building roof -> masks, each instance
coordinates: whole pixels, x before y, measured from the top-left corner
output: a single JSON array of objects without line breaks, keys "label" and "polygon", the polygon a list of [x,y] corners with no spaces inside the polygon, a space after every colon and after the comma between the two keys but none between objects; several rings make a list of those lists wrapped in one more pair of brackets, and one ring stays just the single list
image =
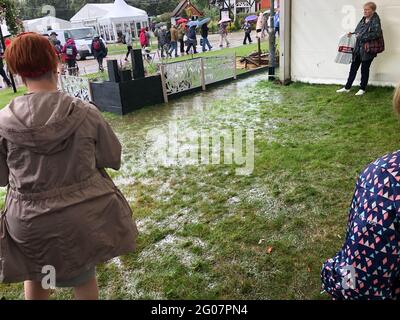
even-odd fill
[{"label": "building roof", "polygon": [[186,10],[191,10],[193,16],[203,16],[203,13],[194,6],[190,1],[191,0],[182,0],[174,10],[172,13],[172,16],[175,17],[180,16],[183,11]]}]

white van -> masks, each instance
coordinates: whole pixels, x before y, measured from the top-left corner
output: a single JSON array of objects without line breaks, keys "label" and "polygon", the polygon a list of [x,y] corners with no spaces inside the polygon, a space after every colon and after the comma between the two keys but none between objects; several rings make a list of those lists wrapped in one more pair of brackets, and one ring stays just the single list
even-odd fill
[{"label": "white van", "polygon": [[[75,42],[78,52],[77,60],[82,60],[88,57],[93,55],[91,51],[91,47],[92,41],[94,37],[98,36],[97,31],[92,27],[82,27],[78,28],[63,29],[53,30],[49,30],[45,33],[49,35],[55,31],[58,35],[57,37],[63,47],[69,38],[72,38]],[[102,38],[103,43],[107,47],[106,43]]]}]

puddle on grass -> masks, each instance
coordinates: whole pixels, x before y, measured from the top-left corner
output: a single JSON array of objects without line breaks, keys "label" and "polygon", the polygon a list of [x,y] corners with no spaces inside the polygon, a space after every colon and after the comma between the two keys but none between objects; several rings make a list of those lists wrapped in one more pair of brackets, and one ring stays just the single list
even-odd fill
[{"label": "puddle on grass", "polygon": [[[157,170],[161,167],[181,167],[189,165],[202,165],[201,158],[196,156],[203,142],[207,141],[203,136],[210,138],[232,134],[240,134],[241,129],[244,139],[248,136],[247,129],[262,132],[263,136],[274,131],[278,125],[277,119],[266,120],[261,118],[261,110],[271,104],[278,103],[283,99],[279,92],[270,88],[261,88],[256,84],[265,79],[265,75],[258,75],[254,77],[241,80],[173,100],[169,104],[158,105],[142,109],[123,117],[111,116],[107,118],[116,132],[123,146],[123,163],[120,173],[116,178],[116,182],[119,186],[130,185],[135,182],[135,174],[144,174],[149,170]],[[218,151],[211,148],[211,160]],[[183,161],[180,160],[183,154]]]}]

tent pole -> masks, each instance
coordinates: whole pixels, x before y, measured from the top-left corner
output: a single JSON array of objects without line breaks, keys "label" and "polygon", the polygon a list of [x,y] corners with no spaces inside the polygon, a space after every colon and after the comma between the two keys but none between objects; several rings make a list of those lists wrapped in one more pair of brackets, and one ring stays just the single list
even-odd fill
[{"label": "tent pole", "polygon": [[115,43],[117,43],[118,39],[116,28],[115,24],[116,23],[112,22],[112,27],[114,35]]}]

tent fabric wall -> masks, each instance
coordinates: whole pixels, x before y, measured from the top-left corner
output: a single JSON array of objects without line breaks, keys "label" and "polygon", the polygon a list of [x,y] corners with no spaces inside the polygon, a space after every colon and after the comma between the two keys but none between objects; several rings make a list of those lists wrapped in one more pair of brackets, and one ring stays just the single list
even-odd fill
[{"label": "tent fabric wall", "polygon": [[[347,78],[350,66],[337,64],[334,62],[337,52],[338,41],[341,36],[349,31],[353,31],[363,14],[363,4],[367,1],[359,0],[338,0],[332,1],[310,0],[294,0],[292,4],[291,17],[292,21],[291,34],[291,78],[295,81],[329,84],[344,84]],[[376,0],[378,7],[377,11],[381,18],[386,44],[386,51],[378,56],[371,68],[370,83],[376,85],[390,86],[395,85],[400,81],[400,44],[399,40],[400,20],[400,0]],[[355,85],[359,83],[357,78]]]},{"label": "tent fabric wall", "polygon": [[46,16],[41,18],[23,21],[24,28],[26,32],[34,32],[45,33],[49,28],[52,29],[58,29],[71,28],[72,24],[68,21],[64,20],[54,17],[50,16]]}]

